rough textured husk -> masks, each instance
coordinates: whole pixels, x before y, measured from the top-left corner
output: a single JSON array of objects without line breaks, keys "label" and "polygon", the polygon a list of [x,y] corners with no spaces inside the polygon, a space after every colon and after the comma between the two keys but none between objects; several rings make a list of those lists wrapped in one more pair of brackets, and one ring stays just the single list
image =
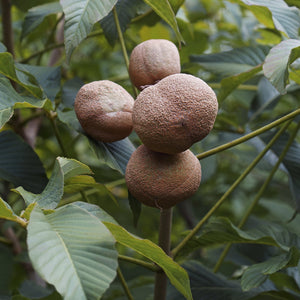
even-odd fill
[{"label": "rough textured husk", "polygon": [[133,119],[133,127],[136,132],[144,144],[149,148],[154,151],[172,154],[181,152],[191,147],[194,143],[199,141],[206,137],[213,127],[217,114],[218,108],[218,104],[216,96],[213,90],[201,79],[191,75],[181,73],[168,76],[160,81],[156,84],[145,89],[140,93],[135,102],[132,115]]},{"label": "rough textured husk", "polygon": [[113,82],[106,80],[102,80],[100,81],[95,81],[84,85],[77,94],[75,101],[74,108],[78,119],[84,131],[94,139],[105,142],[113,142],[127,137],[132,132],[132,112],[134,100],[130,94],[121,86]]},{"label": "rough textured husk", "polygon": [[125,177],[128,189],[134,197],[145,205],[160,208],[169,208],[182,201],[192,196],[197,190],[200,184],[201,178],[201,166],[199,161],[193,153],[189,150],[178,154],[172,155],[165,154],[152,151],[142,144],[132,155],[128,163],[126,170]]},{"label": "rough textured husk", "polygon": [[137,88],[141,89],[145,86],[153,84],[165,77],[172,74],[180,73],[181,70],[179,53],[177,47],[171,42],[167,40],[161,39],[152,39],[141,43],[134,48],[132,52],[130,57],[129,68],[129,72],[130,78],[132,82]]}]

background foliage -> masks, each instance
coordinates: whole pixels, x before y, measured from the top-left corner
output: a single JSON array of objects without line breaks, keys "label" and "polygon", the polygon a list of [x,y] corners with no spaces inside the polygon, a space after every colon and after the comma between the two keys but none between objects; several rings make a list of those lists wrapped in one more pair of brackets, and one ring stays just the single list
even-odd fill
[{"label": "background foliage", "polygon": [[[8,8],[9,1],[1,0],[1,9],[0,86],[0,299],[49,299],[153,299],[154,271],[161,267],[169,278],[167,299],[300,299],[299,259],[300,255],[300,139],[299,135],[300,73],[300,5],[298,0],[117,0],[26,0],[13,0]],[[206,81],[218,93],[219,111],[213,131],[203,140],[191,148],[201,161],[203,176],[201,185],[196,195],[175,207],[171,240],[174,260],[157,247],[159,216],[157,209],[142,206],[126,192],[124,173],[128,159],[140,142],[135,133],[122,141],[106,144],[92,140],[84,134],[74,114],[73,105],[77,91],[84,83],[105,79],[114,81],[135,95],[127,73],[126,59],[135,45],[151,38],[169,39],[179,47],[183,72],[195,75]]]}]

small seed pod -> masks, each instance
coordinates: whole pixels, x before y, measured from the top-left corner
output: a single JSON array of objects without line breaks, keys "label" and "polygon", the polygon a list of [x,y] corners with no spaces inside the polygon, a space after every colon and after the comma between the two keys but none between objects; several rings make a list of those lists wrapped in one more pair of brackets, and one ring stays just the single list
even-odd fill
[{"label": "small seed pod", "polygon": [[128,189],[131,194],[145,205],[160,208],[169,208],[186,199],[193,195],[197,190],[200,184],[201,178],[201,169],[200,162],[190,150],[174,155],[159,153],[150,150],[145,146],[141,144],[132,155],[128,163],[126,170],[125,177]]},{"label": "small seed pod", "polygon": [[218,104],[216,96],[213,90],[201,79],[191,75],[181,73],[168,76],[160,81],[156,84],[145,89],[140,93],[135,102],[133,110],[133,125],[134,129],[143,143],[150,149],[157,152],[172,154],[181,152],[187,150],[195,143],[206,137],[213,127],[217,114],[218,108]]},{"label": "small seed pod", "polygon": [[156,82],[169,75],[173,74],[180,73],[181,70],[179,53],[177,47],[171,42],[167,40],[161,39],[152,39],[141,43],[134,48],[132,52],[130,57],[129,68],[129,72],[130,78],[132,82],[137,88],[141,90],[146,86],[155,84]]},{"label": "small seed pod", "polygon": [[107,80],[100,81],[96,81],[83,85],[76,96],[74,107],[77,117],[84,131],[94,139],[104,142],[113,142],[127,137],[132,132],[132,112],[134,101],[132,97],[124,88],[117,84]]}]

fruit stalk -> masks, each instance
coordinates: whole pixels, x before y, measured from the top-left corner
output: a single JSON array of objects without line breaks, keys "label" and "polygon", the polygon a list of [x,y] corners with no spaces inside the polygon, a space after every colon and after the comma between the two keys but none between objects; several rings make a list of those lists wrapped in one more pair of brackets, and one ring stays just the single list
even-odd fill
[{"label": "fruit stalk", "polygon": [[[122,50],[123,55],[125,62],[127,70],[129,70],[129,58],[128,56],[126,47],[125,42],[122,31],[120,25],[118,16],[116,7],[113,8],[113,13],[114,19],[116,26],[120,42]],[[134,85],[132,85],[133,91],[135,98],[137,97],[138,93]]]},{"label": "fruit stalk", "polygon": [[[170,255],[170,239],[171,235],[172,217],[172,212],[173,212],[172,208],[173,207],[165,209],[161,209],[160,215],[159,238],[158,244],[167,255]],[[161,270],[158,270],[156,274],[155,281],[155,283],[154,300],[165,300],[166,298],[167,286],[167,277],[165,273]]]}]

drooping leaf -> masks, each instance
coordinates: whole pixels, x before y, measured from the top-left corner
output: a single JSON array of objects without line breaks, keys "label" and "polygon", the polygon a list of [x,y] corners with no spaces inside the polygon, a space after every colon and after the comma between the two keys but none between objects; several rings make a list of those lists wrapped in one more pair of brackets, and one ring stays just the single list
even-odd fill
[{"label": "drooping leaf", "polygon": [[263,66],[263,70],[265,75],[278,91],[282,94],[286,93],[286,87],[288,80],[289,74],[288,69],[290,64],[298,58],[300,57],[300,41],[295,39],[290,39],[284,41],[272,48],[266,58],[265,62]]},{"label": "drooping leaf", "polygon": [[22,96],[16,92],[16,91],[12,86],[9,80],[3,76],[0,75],[0,128],[2,128],[5,123],[9,121],[13,114],[14,108],[29,107],[43,108],[47,109],[47,110],[51,108],[50,101],[46,99],[42,100],[34,98],[35,97]]},{"label": "drooping leaf", "polygon": [[179,42],[179,48],[183,39],[180,33],[177,22],[175,14],[168,0],[144,0],[144,2],[150,6],[165,22],[169,24],[174,31],[177,38],[178,44]]},{"label": "drooping leaf", "polygon": [[118,223],[107,213],[96,205],[91,204],[84,202],[78,201],[71,204],[69,205],[75,206],[79,208],[87,213],[92,215],[96,217],[103,222],[109,222],[118,225]]},{"label": "drooping leaf", "polygon": [[9,299],[11,291],[10,290],[10,285],[12,282],[13,271],[14,265],[14,257],[12,252],[10,248],[5,246],[2,244],[0,244],[0,254],[1,252],[0,259],[0,266],[1,264],[0,273],[0,298],[3,299]]},{"label": "drooping leaf", "polygon": [[268,80],[267,78],[263,76],[260,80],[257,87],[257,95],[254,104],[253,109],[254,111],[252,116],[251,117],[252,121],[254,119],[260,114],[268,107],[269,109],[273,107],[276,103],[276,101],[280,95],[280,94],[275,88]]},{"label": "drooping leaf", "polygon": [[232,76],[225,78],[221,81],[221,88],[218,94],[218,100],[220,103],[233,91],[241,84],[252,78],[259,73],[262,69],[262,65],[258,65],[258,66],[251,69],[245,72]]},{"label": "drooping leaf", "polygon": [[64,180],[67,180],[72,177],[83,174],[93,174],[90,168],[86,165],[74,159],[69,159],[61,157],[59,157],[58,160],[64,176]]},{"label": "drooping leaf", "polygon": [[[142,0],[118,0],[116,6],[116,10],[122,32],[125,32],[126,29],[131,20],[135,17],[139,8],[143,2]],[[101,26],[104,32],[106,38],[111,45],[114,45],[118,38],[118,33],[114,18],[112,10],[109,14],[100,21]]]},{"label": "drooping leaf", "polygon": [[132,195],[128,190],[128,198],[130,207],[133,214],[133,222],[135,227],[137,226],[138,222],[141,212],[141,202],[134,197]]},{"label": "drooping leaf", "polygon": [[[235,300],[243,300],[252,299],[253,296],[257,295],[260,291],[256,289],[251,290],[246,292],[242,290],[239,283],[231,280],[229,280],[222,276],[214,273],[196,261],[186,261],[183,265],[189,275],[191,282],[191,286],[192,294],[194,299],[209,300],[222,300],[226,299]],[[182,298],[180,294],[172,287],[168,295],[168,299],[177,300],[181,300]]]},{"label": "drooping leaf", "polygon": [[63,195],[64,189],[64,181],[72,177],[83,174],[92,174],[91,170],[85,165],[73,159],[68,159],[60,157],[55,161],[55,164],[49,182],[41,194],[34,194],[25,190],[24,188],[18,187],[15,191],[19,193],[24,199],[26,204],[37,203],[41,208],[48,209],[53,209],[57,206],[61,199]]},{"label": "drooping leaf", "polygon": [[292,247],[289,252],[276,256],[272,257],[266,261],[258,264],[255,264],[247,268],[242,277],[241,281],[241,285],[244,291],[247,291],[255,287],[259,286],[267,279],[268,275],[272,274],[280,270],[289,266],[297,266],[300,257],[300,253],[298,249],[294,247]]},{"label": "drooping leaf", "polygon": [[0,74],[4,75],[5,76],[14,81],[20,85],[25,89],[32,95],[38,99],[43,99],[44,97],[42,89],[39,86],[35,77],[31,74],[25,71],[20,69],[21,65],[21,64],[15,66],[14,61],[12,54],[11,54],[7,52],[2,52],[4,53],[0,53]]},{"label": "drooping leaf", "polygon": [[65,82],[62,87],[62,97],[61,95],[62,101],[61,105],[65,108],[65,107],[69,108],[73,108],[75,99],[77,94],[79,90],[84,84],[84,83],[80,78],[76,77],[75,77]]},{"label": "drooping leaf", "polygon": [[39,158],[32,148],[27,144],[17,135],[13,132],[8,130],[0,132],[0,178],[1,178],[10,182],[15,186],[21,186],[29,191],[37,193],[42,191],[45,187],[48,181],[44,168]]},{"label": "drooping leaf", "polygon": [[22,70],[31,74],[35,77],[38,83],[43,90],[46,96],[53,102],[55,98],[60,89],[61,73],[61,69],[60,67],[38,66],[34,66],[22,64],[16,64],[16,67],[20,70]]},{"label": "drooping leaf", "polygon": [[52,3],[47,3],[42,5],[36,6],[28,10],[26,16],[22,25],[22,28],[21,39],[28,35],[30,33],[35,29],[42,23],[46,16],[50,15],[51,14],[56,14],[63,11],[62,10],[60,3],[56,2]]},{"label": "drooping leaf", "polygon": [[275,28],[283,33],[290,38],[297,38],[300,26],[299,12],[296,8],[290,7],[286,4],[284,0],[279,0],[275,1],[269,0],[229,0],[232,2],[237,3],[245,7],[253,13],[260,22],[269,28]]},{"label": "drooping leaf", "polygon": [[[282,163],[284,167],[283,170],[287,173],[289,177],[290,187],[293,197],[295,203],[298,211],[300,208],[300,163],[299,159],[300,151],[300,144],[294,141],[290,147],[287,153],[284,158]],[[276,162],[276,158],[278,158],[282,152],[290,136],[286,134],[282,134],[271,148],[273,152],[276,156],[275,161],[269,160],[269,161],[273,166]],[[273,135],[274,134],[268,134],[263,137],[263,142],[268,143],[269,142]]]},{"label": "drooping leaf", "polygon": [[192,55],[190,58],[191,62],[197,63],[209,71],[222,77],[227,77],[247,72],[260,65],[264,62],[266,56],[269,50],[269,48],[265,46],[259,46],[255,47],[248,47],[238,48],[228,51],[213,54],[199,55]]},{"label": "drooping leaf", "polygon": [[247,231],[240,229],[231,223],[229,219],[220,217],[218,217],[208,223],[201,234],[191,241],[186,246],[182,251],[185,253],[190,252],[199,247],[206,247],[229,243],[243,243],[271,245],[277,247],[286,252],[293,246],[298,247],[300,246],[300,238],[296,234],[289,231],[274,223],[269,223],[262,226],[258,226],[254,229],[248,230]]},{"label": "drooping leaf", "polygon": [[22,226],[26,226],[26,224],[24,220],[15,214],[9,204],[6,202],[0,197],[0,219],[3,219],[13,221],[18,223],[22,225]]},{"label": "drooping leaf", "polygon": [[117,170],[123,174],[125,174],[125,172],[128,161],[135,150],[134,146],[128,138],[111,143],[104,143],[94,140],[90,140],[92,146],[99,159],[103,160],[106,163],[112,168]]},{"label": "drooping leaf", "polygon": [[152,242],[148,240],[138,238],[132,235],[128,232],[122,227],[112,223],[104,222],[104,223],[111,232],[115,238],[117,242],[130,248],[136,251],[149,259],[154,262],[162,268],[168,277],[170,281],[182,295],[184,295],[186,299],[192,299],[189,279],[185,270],[179,265],[170,258],[162,249]]},{"label": "drooping leaf", "polygon": [[115,241],[111,234],[97,217],[88,213],[75,205],[68,205],[58,209],[53,213],[46,215],[37,207],[32,211],[30,221],[28,227],[28,235],[27,242],[29,251],[29,255],[34,267],[45,280],[54,285],[57,290],[66,300],[77,299],[88,300],[99,299],[112,282],[116,274],[117,263],[117,253],[114,247]]},{"label": "drooping leaf", "polygon": [[65,16],[65,42],[66,54],[69,61],[71,55],[73,51],[80,43],[90,32],[92,29],[94,24],[99,21],[103,18],[111,11],[115,4],[116,4],[117,0],[60,0],[60,3],[63,9]]}]

